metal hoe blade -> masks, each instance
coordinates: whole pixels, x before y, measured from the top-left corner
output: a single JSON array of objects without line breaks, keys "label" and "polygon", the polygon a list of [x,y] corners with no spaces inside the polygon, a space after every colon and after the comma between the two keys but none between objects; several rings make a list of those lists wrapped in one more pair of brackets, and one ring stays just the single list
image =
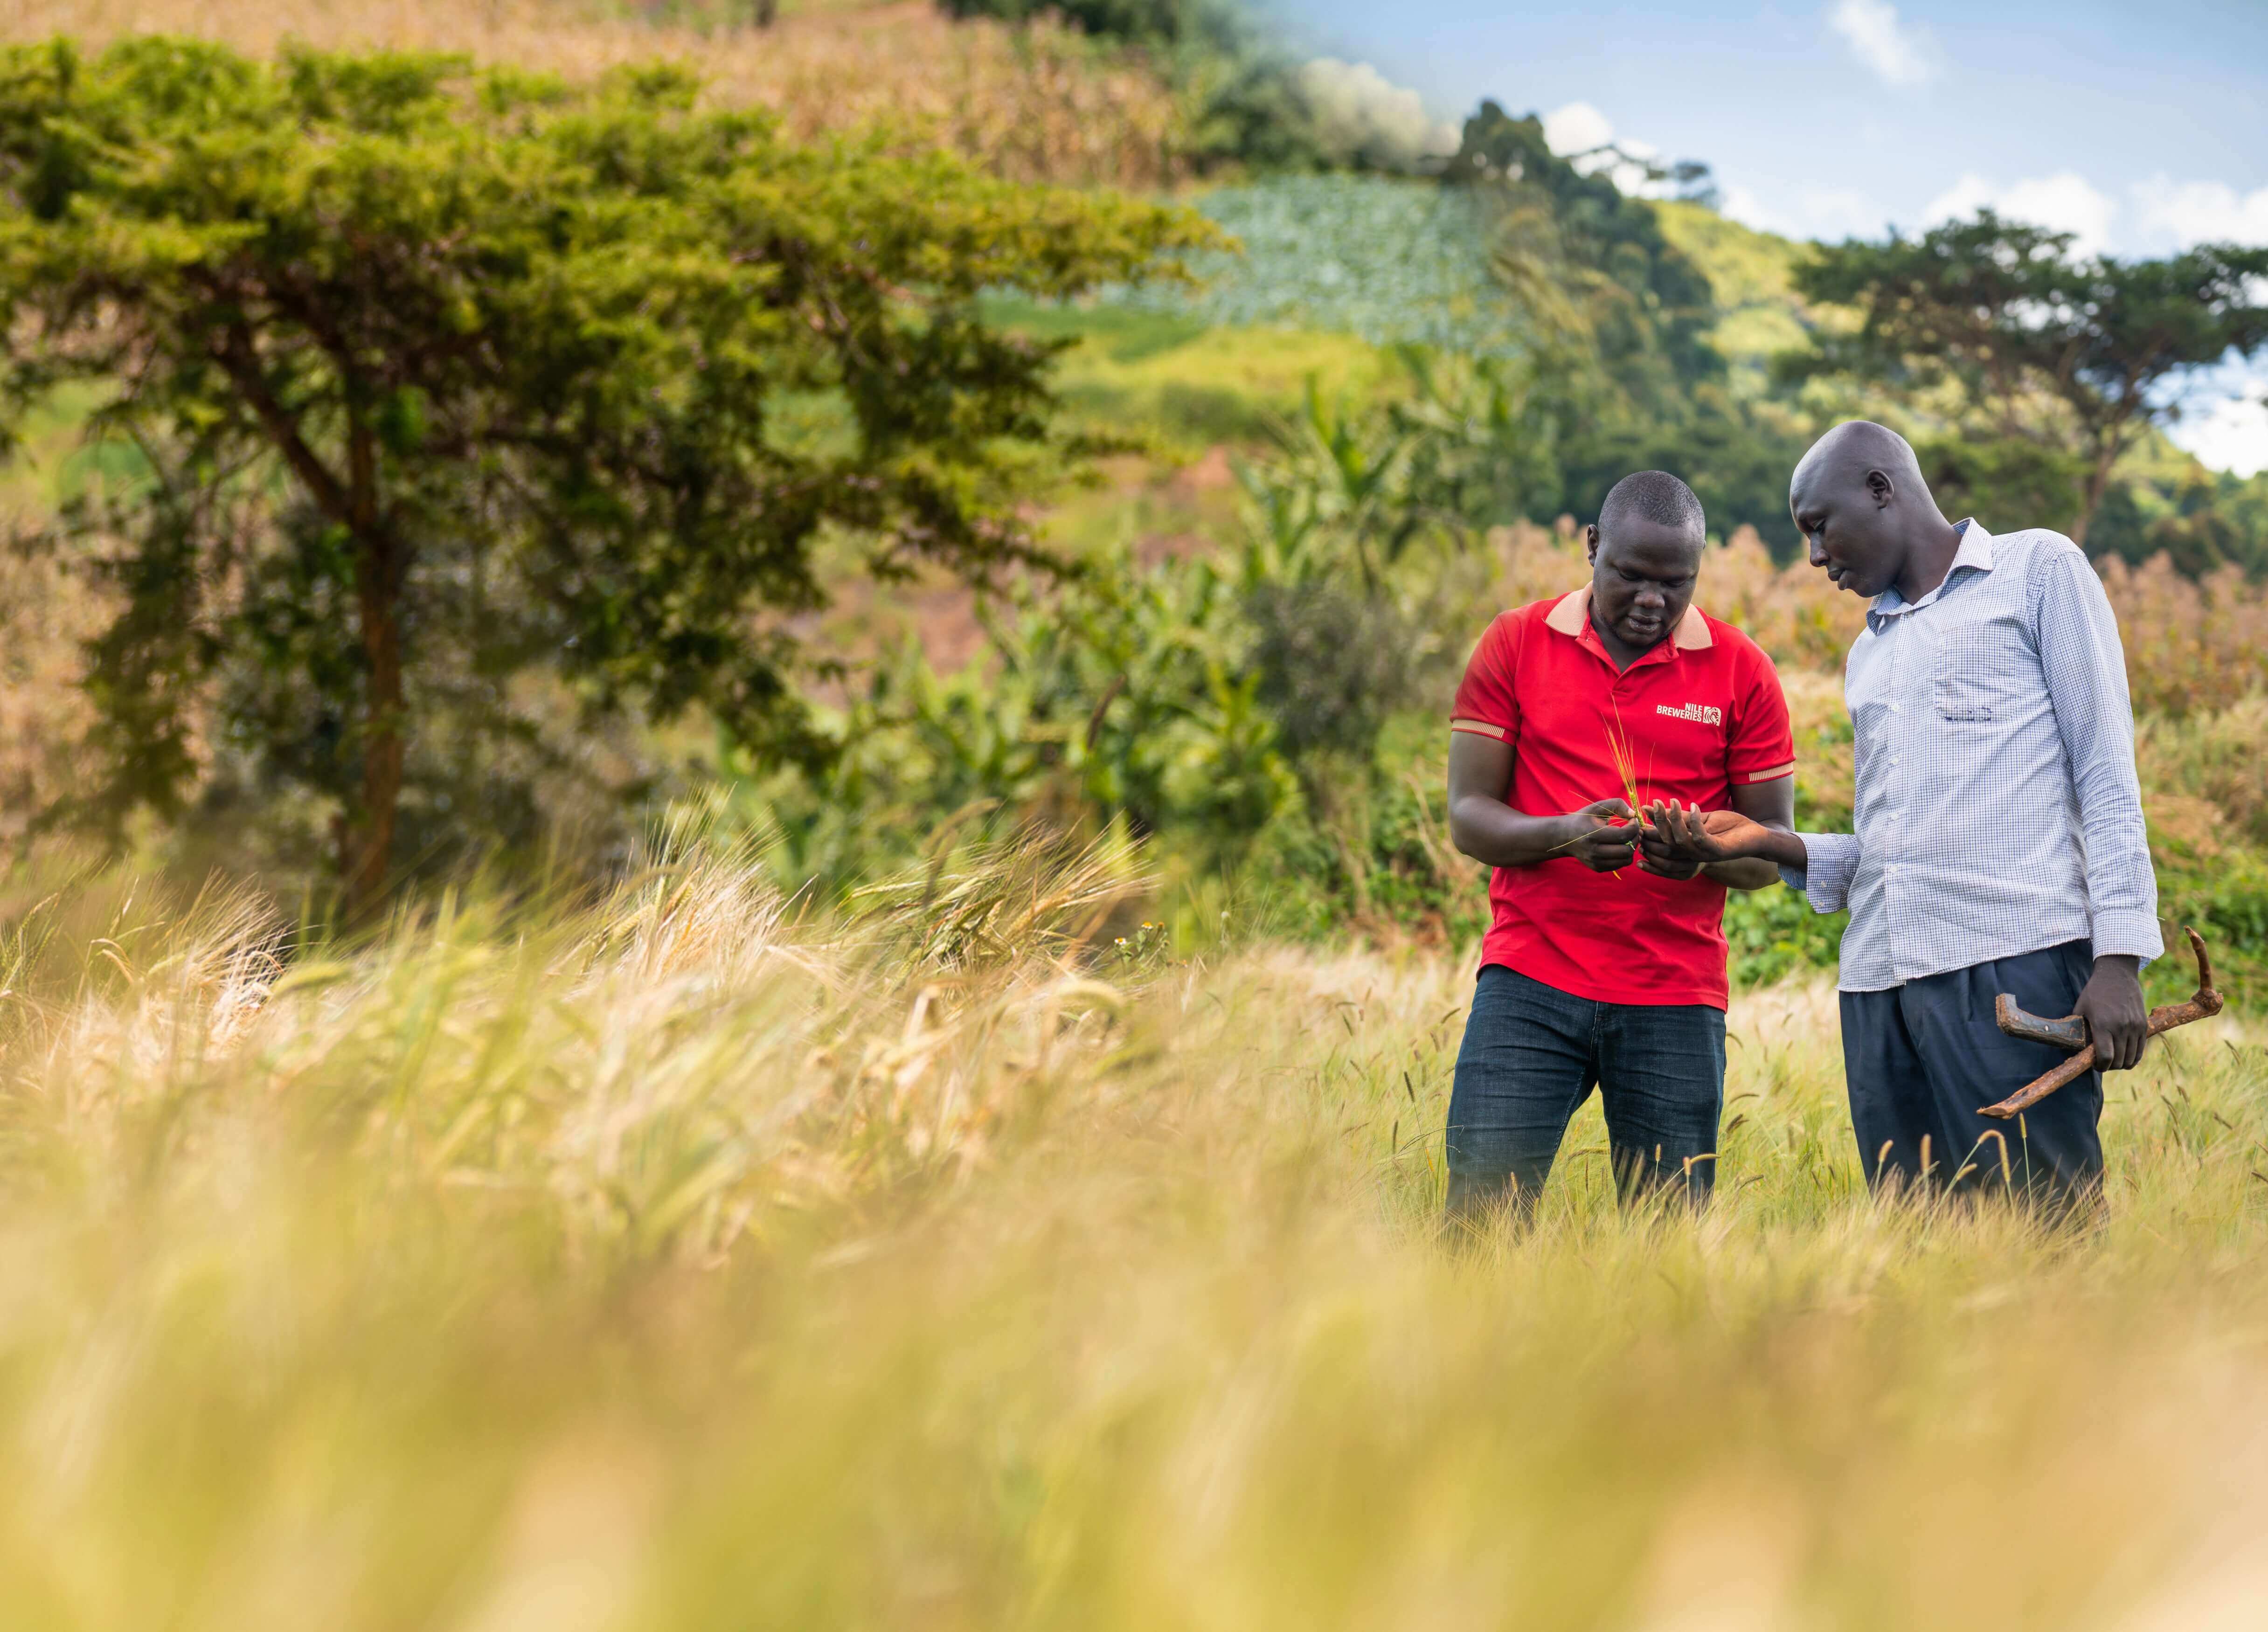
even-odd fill
[{"label": "metal hoe blade", "polygon": [[[2008,1035],[2076,1050],[2072,1058],[2001,1102],[1978,1108],[1981,1114],[2005,1121],[2092,1069],[2096,1056],[2084,1020],[2077,1015],[2048,1020],[2024,1011],[2007,993],[1996,998],[1995,1013],[1999,1028]],[[2198,964],[2198,988],[2191,1000],[2161,1007],[2150,1013],[2146,1032],[2152,1036],[2220,1011],[2225,1001],[2213,984],[2212,968],[2205,944],[2194,929],[2184,928]]]}]

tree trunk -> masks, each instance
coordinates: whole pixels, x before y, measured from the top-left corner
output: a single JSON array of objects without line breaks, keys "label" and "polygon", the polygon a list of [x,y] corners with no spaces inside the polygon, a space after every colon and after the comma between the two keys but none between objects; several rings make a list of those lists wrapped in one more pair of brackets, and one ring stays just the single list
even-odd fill
[{"label": "tree trunk", "polygon": [[265,379],[255,335],[247,324],[239,321],[213,336],[212,355],[232,379],[322,513],[345,528],[353,541],[359,631],[367,678],[362,737],[363,774],[358,800],[334,825],[345,909],[350,918],[360,918],[384,900],[390,876],[393,844],[403,774],[405,744],[400,604],[409,553],[387,521],[380,499],[379,445],[366,419],[370,400],[344,354],[337,357],[346,381],[347,469],[343,477],[327,465]]},{"label": "tree trunk", "polygon": [[2084,491],[2081,509],[2073,526],[2070,537],[2083,548],[2093,518],[2106,495],[2115,465],[2122,448],[2119,439],[2113,437],[2098,445]]},{"label": "tree trunk", "polygon": [[365,550],[357,570],[361,641],[367,671],[359,809],[346,830],[347,848],[341,860],[345,903],[350,918],[361,918],[384,900],[389,878],[399,799],[402,785],[405,745],[401,724],[403,698],[398,599],[387,582],[388,562],[371,560]]},{"label": "tree trunk", "polygon": [[347,827],[341,860],[345,908],[350,919],[362,919],[384,901],[390,879],[393,845],[404,768],[403,695],[400,604],[403,574],[402,552],[379,519],[375,440],[358,421],[349,430],[350,528],[354,535],[359,630],[366,672],[359,808]]}]

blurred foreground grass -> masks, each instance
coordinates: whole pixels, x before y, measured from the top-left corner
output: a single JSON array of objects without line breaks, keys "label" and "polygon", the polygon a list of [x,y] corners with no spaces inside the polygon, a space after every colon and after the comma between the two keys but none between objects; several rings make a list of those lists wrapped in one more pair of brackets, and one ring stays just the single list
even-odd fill
[{"label": "blurred foreground grass", "polygon": [[2268,1597],[2268,1163],[2259,1028],[2230,1019],[2189,1030],[2112,1091],[2110,1223],[2087,1240],[2037,1238],[2013,1218],[1874,1205],[1860,1193],[1843,1113],[1831,993],[1781,987],[1738,1001],[1720,1202],[1703,1222],[1616,1217],[1587,1110],[1532,1238],[1453,1257],[1432,1240],[1442,1115],[1470,971],[1439,955],[1113,945],[1138,881],[1125,855],[999,856],[913,877],[845,918],[799,914],[748,862],[687,841],[596,904],[537,908],[461,897],[350,948],[297,947],[249,901],[174,902],[116,875],[10,881],[0,1024],[0,1625],[74,1628],[1313,1627],[2250,1627]]}]

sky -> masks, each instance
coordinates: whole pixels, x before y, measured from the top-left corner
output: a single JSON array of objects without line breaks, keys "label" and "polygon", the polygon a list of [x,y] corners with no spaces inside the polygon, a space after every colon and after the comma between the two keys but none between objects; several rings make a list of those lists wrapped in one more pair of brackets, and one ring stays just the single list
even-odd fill
[{"label": "sky", "polygon": [[[2268,0],[1768,0],[1764,4],[1578,4],[1563,0],[1280,0],[1276,9],[1306,53],[1371,65],[1388,79],[1417,90],[1434,116],[1454,122],[1491,96],[1515,113],[1542,113],[1555,145],[1570,151],[1606,142],[1712,165],[1727,215],[1775,232],[1831,239],[1919,228],[1982,206],[2079,234],[2080,248],[2124,255],[2158,254],[2210,238],[2268,245]],[[2268,467],[2268,365],[2218,370],[2190,393],[2173,435],[2210,465],[2246,474]]]}]

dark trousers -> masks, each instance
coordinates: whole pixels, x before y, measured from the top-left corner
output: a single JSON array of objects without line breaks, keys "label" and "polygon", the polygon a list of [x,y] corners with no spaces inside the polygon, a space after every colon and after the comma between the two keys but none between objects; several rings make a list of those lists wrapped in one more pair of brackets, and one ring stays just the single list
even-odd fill
[{"label": "dark trousers", "polygon": [[1572,1117],[1594,1087],[1601,1088],[1617,1191],[1624,1201],[1658,1186],[1675,1185],[1696,1205],[1706,1201],[1712,1186],[1726,1057],[1724,1011],[1706,1005],[1638,1005],[1611,1003],[1574,996],[1498,965],[1482,968],[1456,1067],[1447,1121],[1448,1211],[1454,1218],[1472,1218],[1509,1202],[1522,1217],[1532,1211]]},{"label": "dark trousers", "polygon": [[2104,1165],[2097,1130],[2103,1100],[2101,1074],[2090,1071],[2007,1123],[1979,1116],[1978,1107],[2003,1099],[2069,1056],[2054,1046],[2008,1038],[1996,1026],[1994,997],[2006,991],[2030,1013],[2051,1018],[2070,1014],[2093,969],[2092,945],[2078,941],[1907,982],[1889,990],[1840,994],[1842,1032],[1852,1122],[1868,1181],[1963,1192],[2004,1186],[2028,1198],[2066,1205],[2089,1204],[2099,1195]]}]

